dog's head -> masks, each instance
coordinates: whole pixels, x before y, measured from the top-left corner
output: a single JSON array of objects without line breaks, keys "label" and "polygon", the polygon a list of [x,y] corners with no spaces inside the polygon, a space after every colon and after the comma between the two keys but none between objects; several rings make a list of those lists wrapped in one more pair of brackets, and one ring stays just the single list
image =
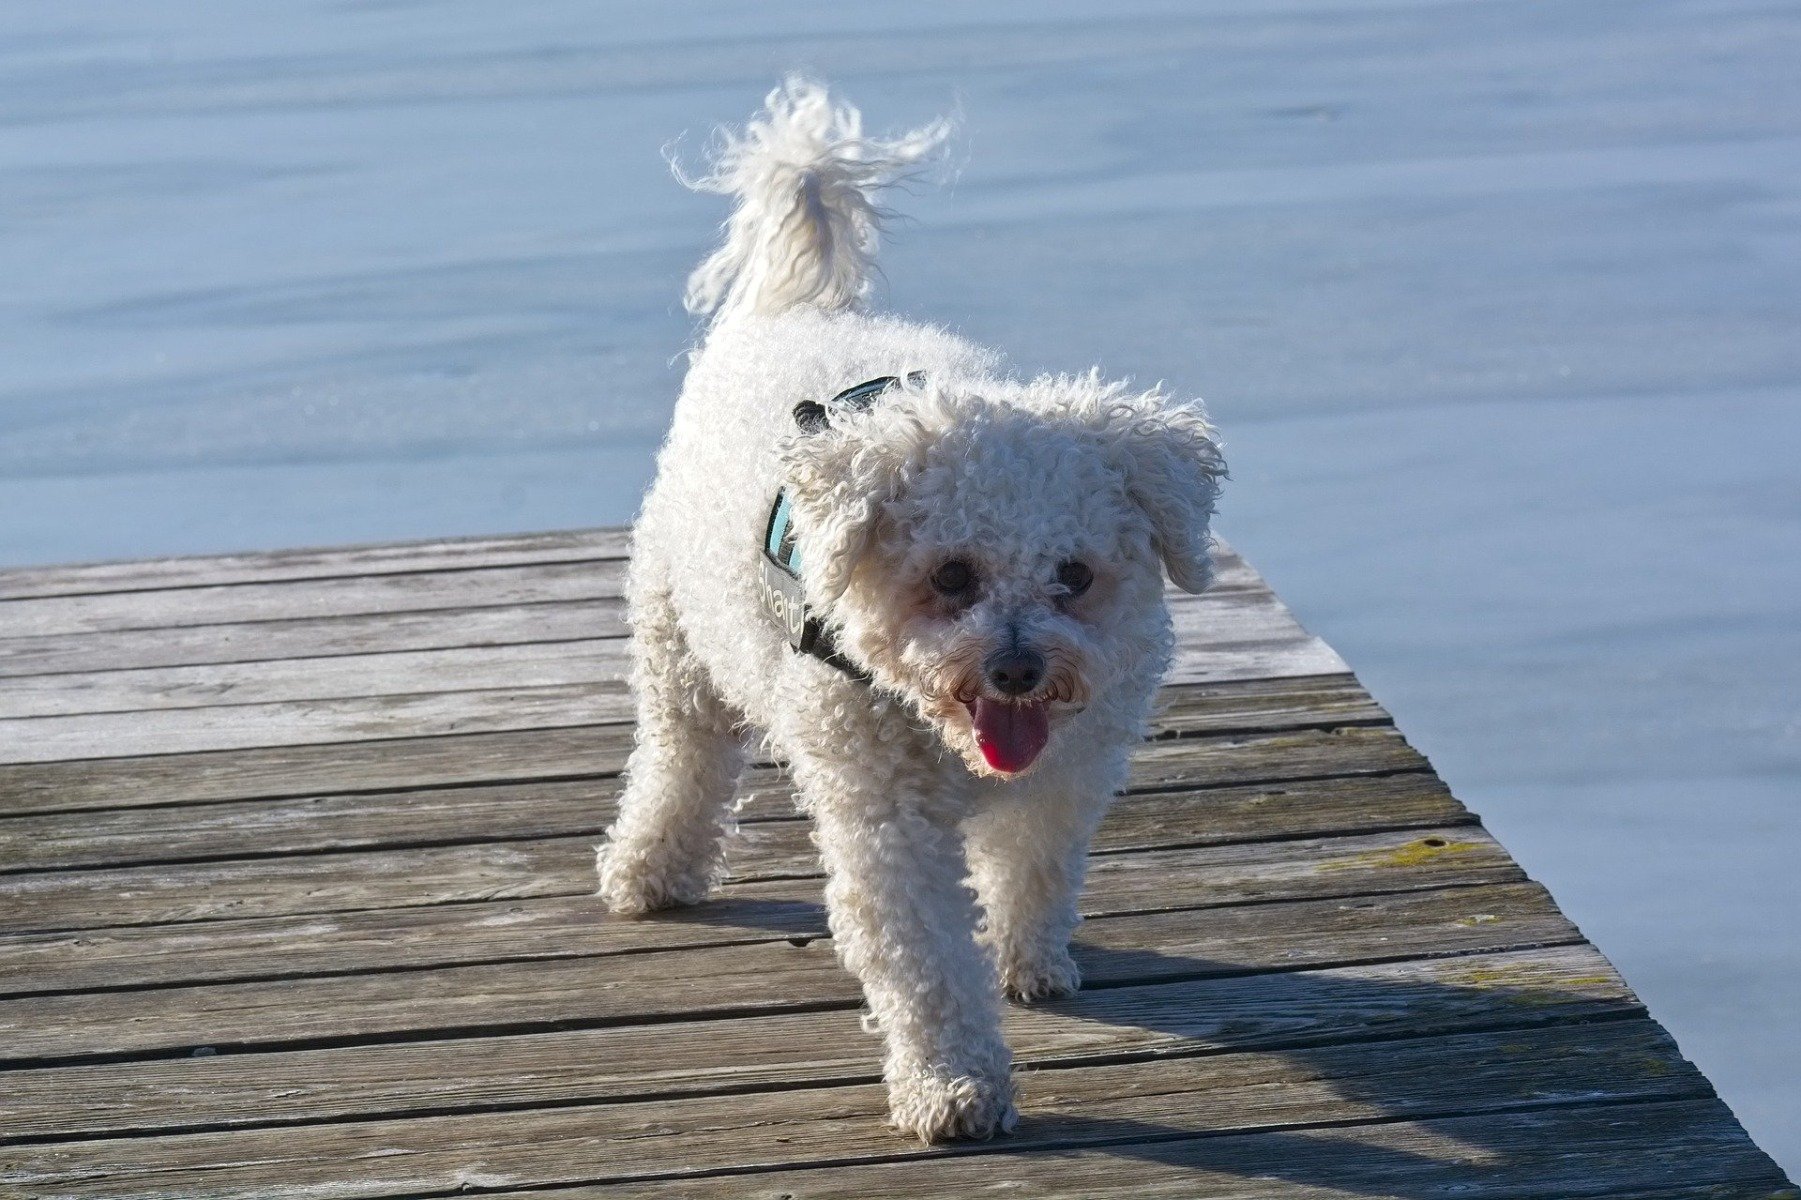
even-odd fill
[{"label": "dog's head", "polygon": [[1009,778],[1032,768],[1063,721],[1127,673],[1161,668],[1169,650],[1161,574],[1186,591],[1200,592],[1211,579],[1210,520],[1225,468],[1203,410],[1153,392],[1133,394],[1091,376],[984,385],[979,395],[932,382],[887,394],[871,411],[840,416],[827,428],[792,438],[783,456],[809,601],[837,630],[840,644],[871,671],[877,685],[906,697],[976,773]]}]

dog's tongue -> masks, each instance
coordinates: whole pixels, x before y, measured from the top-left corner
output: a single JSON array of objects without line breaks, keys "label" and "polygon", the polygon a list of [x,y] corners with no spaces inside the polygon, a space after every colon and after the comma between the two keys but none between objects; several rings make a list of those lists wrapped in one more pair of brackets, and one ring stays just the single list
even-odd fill
[{"label": "dog's tongue", "polygon": [[1030,766],[1047,744],[1050,735],[1046,703],[1014,704],[982,698],[970,705],[978,744],[989,766],[1004,773],[1018,773]]}]

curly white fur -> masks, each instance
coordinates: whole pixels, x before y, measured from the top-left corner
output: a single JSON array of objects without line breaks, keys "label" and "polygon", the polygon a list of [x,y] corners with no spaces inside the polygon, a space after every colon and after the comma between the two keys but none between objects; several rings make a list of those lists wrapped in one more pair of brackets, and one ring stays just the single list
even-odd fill
[{"label": "curly white fur", "polygon": [[826,310],[843,309],[865,297],[871,285],[884,211],[873,202],[876,191],[915,172],[937,155],[952,130],[945,120],[890,140],[863,137],[859,112],[848,106],[834,104],[822,86],[792,77],[766,98],[766,115],[739,133],[721,130],[711,172],[700,176],[677,175],[691,188],[737,197],[738,205],[727,222],[725,243],[692,273],[684,300],[688,310],[698,314],[737,311],[775,313],[804,303]]},{"label": "curly white fur", "polygon": [[[1210,519],[1224,468],[1201,406],[1088,376],[1021,379],[1004,372],[999,356],[940,330],[864,312],[880,218],[875,192],[942,143],[942,124],[886,142],[863,138],[855,110],[832,104],[818,86],[790,80],[743,135],[727,138],[716,170],[698,184],[739,198],[723,247],[694,274],[690,305],[717,314],[695,354],[638,526],[628,586],[640,723],[621,814],[599,856],[601,893],[616,912],[634,913],[701,900],[722,870],[722,847],[746,731],[760,729],[791,767],[801,802],[816,820],[833,938],[886,1040],[886,1075],[895,1125],[926,1140],[992,1136],[1016,1120],[1009,1052],[1000,1034],[1000,993],[1026,1001],[1072,993],[1080,979],[1068,952],[1089,838],[1120,785],[1172,646],[1161,576],[1197,591],[1210,579]],[[785,488],[792,499],[808,601],[872,684],[794,651],[759,596],[761,534],[776,492]],[[796,430],[791,410],[871,378],[925,376],[813,434]],[[1003,689],[994,665],[1002,653],[1038,655],[1044,676],[1025,691]],[[1011,719],[1044,731],[1048,740],[995,757]],[[956,559],[974,582],[951,594],[933,582]]]}]

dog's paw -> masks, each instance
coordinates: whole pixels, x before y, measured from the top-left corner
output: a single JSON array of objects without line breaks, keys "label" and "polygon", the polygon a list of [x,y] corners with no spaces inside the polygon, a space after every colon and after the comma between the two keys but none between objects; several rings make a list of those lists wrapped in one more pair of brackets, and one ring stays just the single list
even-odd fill
[{"label": "dog's paw", "polygon": [[624,915],[642,915],[661,910],[696,904],[705,899],[711,887],[711,877],[693,872],[674,872],[659,868],[643,856],[617,844],[600,847],[597,858],[599,882],[598,894],[612,912]]},{"label": "dog's paw", "polygon": [[956,1139],[988,1139],[999,1133],[1011,1132],[1018,1120],[1011,1075],[1002,1074],[999,1078],[971,1075],[952,1076],[938,1073],[926,1073],[889,1080],[890,1124],[928,1144]]},{"label": "dog's paw", "polygon": [[1024,1003],[1074,996],[1081,986],[1080,971],[1065,947],[1058,947],[1031,957],[1019,956],[1006,959],[999,965],[1003,989],[1009,998]]}]

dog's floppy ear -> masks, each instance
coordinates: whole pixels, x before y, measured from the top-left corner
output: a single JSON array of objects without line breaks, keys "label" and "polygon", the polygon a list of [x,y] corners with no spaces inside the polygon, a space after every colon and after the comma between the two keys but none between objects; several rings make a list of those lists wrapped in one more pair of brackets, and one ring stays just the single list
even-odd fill
[{"label": "dog's floppy ear", "polygon": [[1157,548],[1171,581],[1185,592],[1198,593],[1206,589],[1213,576],[1211,521],[1226,469],[1214,431],[1200,402],[1178,402],[1157,391],[1126,397],[1112,390],[1082,407],[1102,441],[1105,452],[1124,475],[1129,497],[1149,518]]},{"label": "dog's floppy ear", "polygon": [[801,574],[812,602],[831,603],[848,588],[857,563],[871,543],[884,507],[896,497],[921,447],[918,423],[899,419],[892,409],[904,402],[890,401],[877,413],[843,416],[798,433],[785,442],[781,451],[783,475],[792,510]]}]

